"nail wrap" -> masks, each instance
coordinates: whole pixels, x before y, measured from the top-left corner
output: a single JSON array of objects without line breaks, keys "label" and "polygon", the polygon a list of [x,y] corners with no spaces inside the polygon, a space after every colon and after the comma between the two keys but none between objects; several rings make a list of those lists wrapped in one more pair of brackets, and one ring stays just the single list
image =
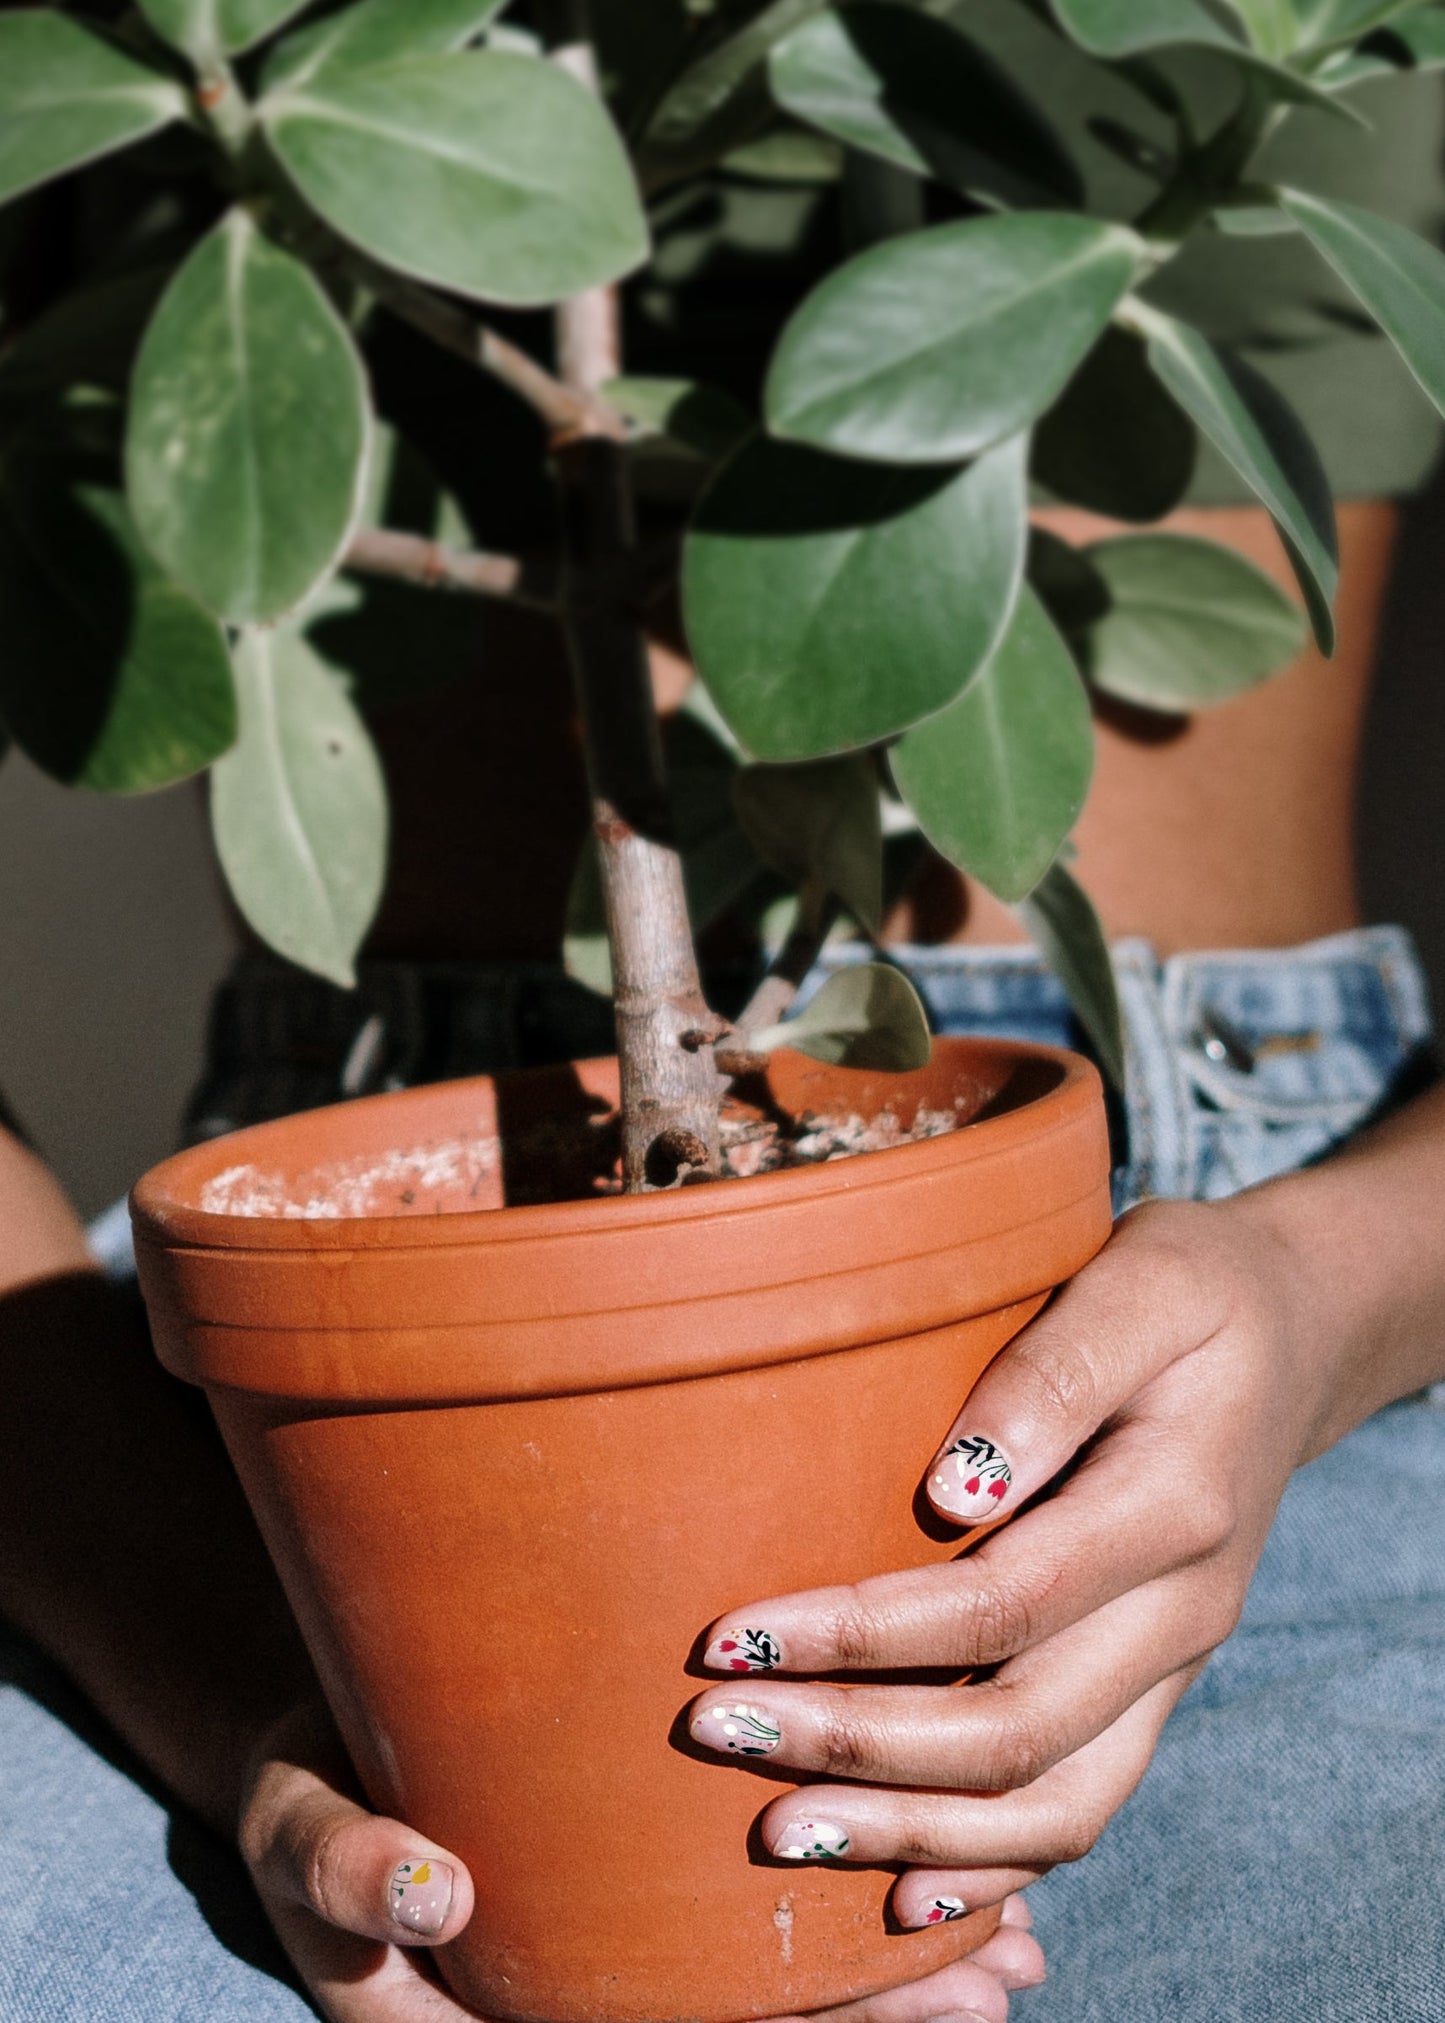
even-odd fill
[{"label": "nail wrap", "polygon": [[708,1646],[703,1662],[712,1669],[742,1673],[753,1673],[770,1671],[778,1668],[782,1661],[780,1646],[770,1632],[759,1627],[728,1628]]},{"label": "nail wrap", "polygon": [[972,1522],[996,1515],[1012,1483],[1012,1469],[1001,1449],[982,1435],[965,1435],[956,1440],[944,1454],[929,1480],[929,1495],[934,1506],[952,1516]]},{"label": "nail wrap", "polygon": [[451,1903],[454,1883],[453,1872],[449,1865],[432,1858],[405,1860],[394,1869],[389,1886],[389,1902],[392,1919],[408,1930],[424,1935],[435,1935],[444,1925]]},{"label": "nail wrap", "polygon": [[781,1741],[780,1729],[770,1714],[744,1703],[717,1703],[703,1710],[694,1720],[691,1730],[694,1740],[720,1751],[751,1756],[768,1756],[777,1749]]},{"label": "nail wrap", "polygon": [[796,1820],[786,1826],[774,1851],[776,1858],[798,1861],[834,1861],[846,1855],[851,1845],[850,1837],[845,1829],[826,1821]]}]

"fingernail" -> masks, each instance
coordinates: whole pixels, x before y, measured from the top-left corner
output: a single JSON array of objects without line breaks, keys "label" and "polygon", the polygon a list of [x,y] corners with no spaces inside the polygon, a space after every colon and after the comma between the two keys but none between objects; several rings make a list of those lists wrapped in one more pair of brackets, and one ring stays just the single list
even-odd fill
[{"label": "fingernail", "polygon": [[929,1496],[934,1505],[953,1516],[972,1521],[995,1515],[1012,1482],[1012,1469],[1001,1449],[983,1436],[969,1435],[956,1440],[944,1454],[929,1482]]},{"label": "fingernail", "polygon": [[794,1861],[833,1861],[846,1854],[851,1844],[850,1837],[846,1830],[827,1821],[795,1820],[784,1827],[773,1850],[775,1857]]},{"label": "fingernail", "polygon": [[932,2023],[989,2023],[987,2019],[978,2012],[970,2011],[968,2012],[951,2012],[944,2016],[934,2019]]},{"label": "fingernail", "polygon": [[691,1723],[691,1733],[694,1740],[716,1750],[753,1756],[768,1756],[777,1749],[781,1741],[781,1730],[770,1714],[751,1705],[728,1703],[713,1705],[701,1711]]},{"label": "fingernail", "polygon": [[942,1895],[926,1902],[919,1911],[909,1922],[914,1929],[922,1929],[930,1925],[957,1920],[966,1915],[966,1906],[962,1900],[953,1895]]},{"label": "fingernail", "polygon": [[782,1663],[780,1645],[767,1630],[755,1628],[728,1628],[708,1645],[703,1662],[710,1668],[741,1673],[765,1672],[777,1669]]},{"label": "fingernail", "polygon": [[403,1861],[393,1872],[389,1887],[390,1908],[393,1919],[408,1930],[427,1935],[436,1935],[445,1923],[453,1896],[454,1876],[449,1864],[431,1858]]}]

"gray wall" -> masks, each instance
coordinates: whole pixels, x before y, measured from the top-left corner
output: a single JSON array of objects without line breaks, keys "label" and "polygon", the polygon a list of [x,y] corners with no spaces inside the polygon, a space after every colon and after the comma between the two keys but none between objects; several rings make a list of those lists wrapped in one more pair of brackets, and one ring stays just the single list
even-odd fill
[{"label": "gray wall", "polygon": [[179,1116],[199,1062],[208,993],[229,959],[234,938],[209,861],[204,809],[194,786],[125,803],[59,789],[12,752],[0,770],[0,1083],[12,1108],[65,1182],[83,1213],[91,1214],[124,1191],[142,1169],[173,1147]]},{"label": "gray wall", "polygon": [[[0,775],[0,1086],[87,1214],[100,1208],[169,1147],[199,1060],[207,995],[232,950],[232,935],[209,862],[201,798],[191,787],[125,805],[62,792],[12,754]],[[1366,902],[1371,917],[1404,919],[1422,941],[1439,1005],[1445,1004],[1445,498],[1444,479],[1407,518],[1367,747],[1361,834]]]}]

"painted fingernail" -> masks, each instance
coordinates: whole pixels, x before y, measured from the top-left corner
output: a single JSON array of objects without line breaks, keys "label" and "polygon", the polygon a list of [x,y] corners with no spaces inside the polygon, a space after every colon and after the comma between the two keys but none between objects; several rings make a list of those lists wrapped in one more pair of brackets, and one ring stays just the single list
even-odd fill
[{"label": "painted fingernail", "polygon": [[996,1514],[1012,1482],[1012,1469],[1001,1449],[983,1436],[969,1435],[956,1440],[942,1457],[928,1484],[930,1500],[947,1514],[973,1522]]},{"label": "painted fingernail", "polygon": [[952,2012],[945,2016],[934,2019],[934,2023],[987,2023],[987,2019],[978,2012],[970,2011],[968,2012]]},{"label": "painted fingernail", "polygon": [[693,1739],[715,1750],[752,1756],[768,1756],[777,1749],[782,1739],[780,1729],[772,1717],[761,1709],[742,1703],[713,1704],[696,1715],[691,1727]]},{"label": "painted fingernail", "polygon": [[795,1820],[785,1826],[773,1851],[777,1858],[799,1861],[832,1861],[842,1858],[848,1851],[852,1842],[846,1830],[827,1821]]},{"label": "painted fingernail", "polygon": [[442,1930],[450,1908],[454,1884],[453,1870],[447,1863],[429,1858],[401,1862],[393,1872],[389,1886],[390,1911],[394,1921],[411,1931],[430,1936]]},{"label": "painted fingernail", "polygon": [[777,1669],[782,1661],[780,1646],[775,1638],[765,1628],[728,1628],[706,1648],[704,1662],[709,1668],[740,1673],[766,1672]]},{"label": "painted fingernail", "polygon": [[926,1902],[910,1922],[914,1928],[921,1929],[928,1926],[960,1919],[966,1915],[966,1907],[962,1899],[951,1895],[942,1895]]}]

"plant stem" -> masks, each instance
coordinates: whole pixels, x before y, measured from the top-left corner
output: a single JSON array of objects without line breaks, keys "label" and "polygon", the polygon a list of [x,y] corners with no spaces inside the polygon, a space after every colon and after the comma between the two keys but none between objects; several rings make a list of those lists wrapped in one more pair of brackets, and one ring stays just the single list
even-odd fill
[{"label": "plant stem", "polygon": [[550,560],[457,549],[413,533],[389,529],[372,529],[358,532],[344,555],[342,566],[363,572],[393,578],[423,586],[472,593],[555,615],[559,601],[559,571]]},{"label": "plant stem", "polygon": [[816,962],[840,909],[837,901],[813,878],[802,886],[796,919],[781,949],[738,1018],[730,1046],[745,1051],[748,1035],[780,1022],[792,1004],[803,981]]},{"label": "plant stem", "polygon": [[[697,1046],[695,1035],[717,1025],[703,998],[688,918],[681,860],[676,848],[644,635],[615,584],[636,550],[625,452],[611,431],[590,420],[554,438],[568,573],[564,622],[579,700],[613,965],[615,1014],[621,1073],[623,1181],[629,1193],[718,1168],[721,1082],[710,1045]],[[620,371],[619,307],[615,288],[604,286],[570,298],[557,311],[558,352],[563,382],[578,405],[589,410],[599,387]],[[554,58],[595,91],[595,70],[581,5],[572,0]]]}]

